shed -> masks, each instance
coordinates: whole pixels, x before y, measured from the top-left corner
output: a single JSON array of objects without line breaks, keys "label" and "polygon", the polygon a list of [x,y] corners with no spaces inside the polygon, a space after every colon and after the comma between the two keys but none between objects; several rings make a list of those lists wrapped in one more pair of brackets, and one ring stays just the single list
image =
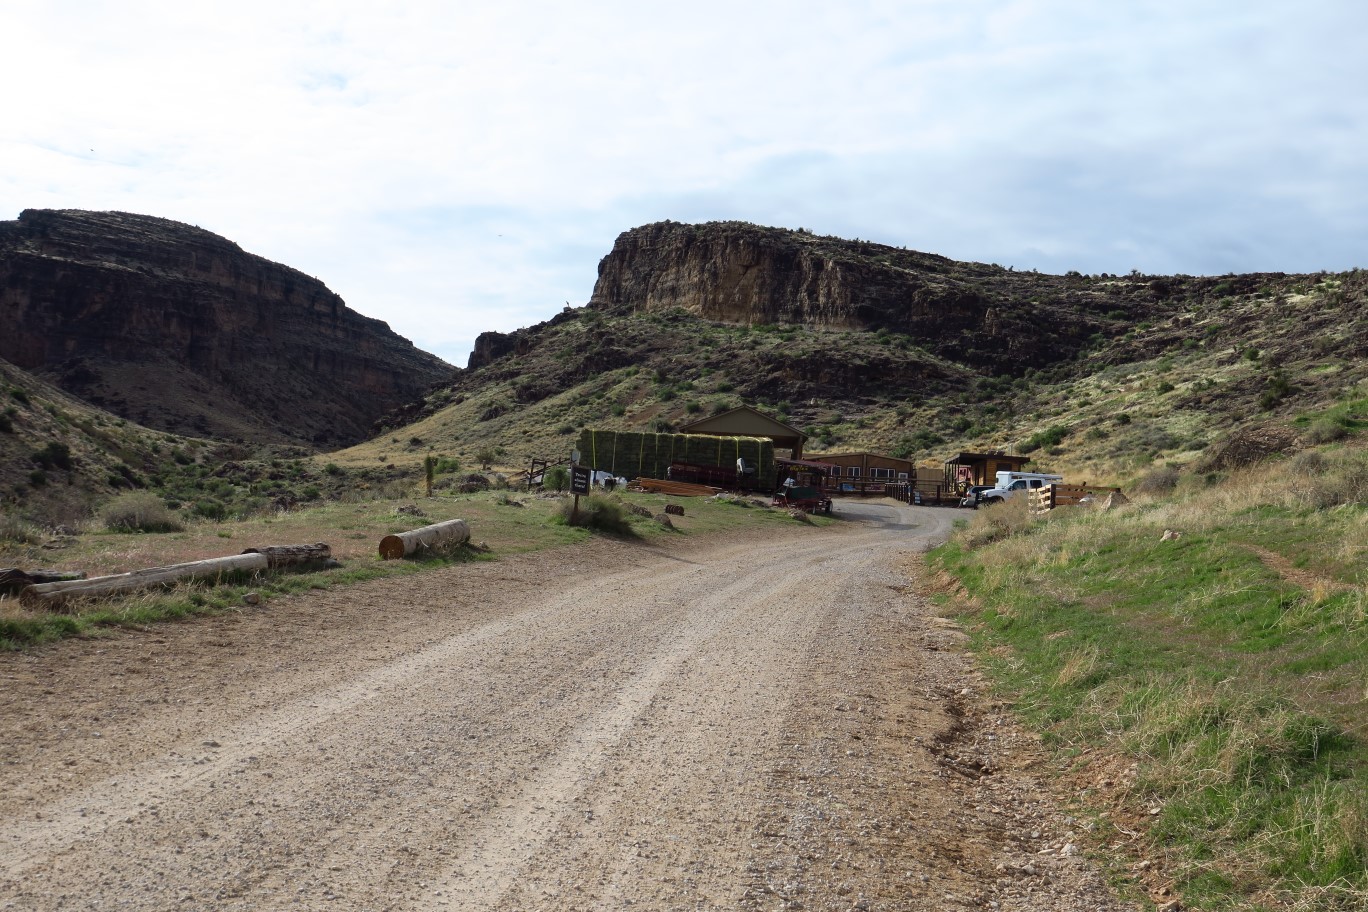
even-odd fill
[{"label": "shed", "polygon": [[951,489],[961,484],[966,487],[970,485],[993,484],[997,471],[1020,471],[1025,464],[1031,461],[1030,456],[1020,455],[1011,455],[1000,452],[980,453],[962,452],[944,463],[944,477],[946,486]]},{"label": "shed", "polygon": [[790,450],[793,459],[801,459],[803,446],[807,437],[802,431],[748,406],[741,406],[678,428],[680,434],[734,437],[754,437],[769,438],[775,447]]}]

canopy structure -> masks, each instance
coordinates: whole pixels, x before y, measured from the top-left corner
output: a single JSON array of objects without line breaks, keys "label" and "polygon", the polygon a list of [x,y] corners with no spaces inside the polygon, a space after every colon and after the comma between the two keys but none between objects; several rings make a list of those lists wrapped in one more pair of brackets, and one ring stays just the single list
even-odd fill
[{"label": "canopy structure", "polygon": [[787,459],[776,456],[775,463],[782,467],[798,467],[810,469],[823,472],[829,474],[838,469],[839,467],[832,464],[816,461],[797,459]]},{"label": "canopy structure", "polygon": [[769,438],[775,447],[790,450],[794,460],[800,459],[807,436],[802,431],[748,406],[741,406],[681,427],[678,432],[693,435],[737,436]]},{"label": "canopy structure", "polygon": [[961,452],[956,456],[946,461],[944,465],[944,478],[947,486],[953,486],[958,483],[977,484],[992,484],[996,471],[1018,471],[1031,460],[1029,456],[1004,454],[1000,452],[986,453]]}]

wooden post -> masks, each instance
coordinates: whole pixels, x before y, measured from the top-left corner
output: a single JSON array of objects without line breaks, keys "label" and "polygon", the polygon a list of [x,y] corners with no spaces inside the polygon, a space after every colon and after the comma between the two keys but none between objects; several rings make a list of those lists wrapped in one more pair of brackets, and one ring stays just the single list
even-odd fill
[{"label": "wooden post", "polygon": [[265,554],[254,553],[183,563],[161,568],[153,568],[91,579],[31,585],[21,591],[21,603],[28,607],[50,608],[71,599],[102,596],[131,591],[184,579],[218,577],[229,573],[262,571],[268,569],[269,561]]},{"label": "wooden post", "polygon": [[467,522],[458,518],[413,530],[385,536],[379,544],[379,558],[386,560],[403,558],[441,543],[459,544],[468,541],[470,537],[470,531]]}]

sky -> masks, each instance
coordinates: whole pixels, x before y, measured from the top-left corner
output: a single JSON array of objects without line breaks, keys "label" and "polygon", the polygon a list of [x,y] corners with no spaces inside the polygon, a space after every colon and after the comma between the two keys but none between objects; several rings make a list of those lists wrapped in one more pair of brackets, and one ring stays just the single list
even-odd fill
[{"label": "sky", "polygon": [[656,221],[747,220],[1044,272],[1217,274],[1258,271],[1310,272],[1368,266],[1368,4],[1347,0],[1059,2],[1028,0],[869,2],[434,2],[238,0],[230,4],[0,0],[0,220],[32,207],[133,211],[192,223],[320,279],[361,313],[381,319],[420,347],[462,367],[478,333],[527,326],[589,300],[600,261],[623,230]]}]

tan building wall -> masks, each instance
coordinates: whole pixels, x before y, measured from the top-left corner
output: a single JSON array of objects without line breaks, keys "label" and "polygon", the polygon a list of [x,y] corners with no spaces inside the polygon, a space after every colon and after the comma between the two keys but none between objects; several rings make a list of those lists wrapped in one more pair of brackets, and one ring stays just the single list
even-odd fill
[{"label": "tan building wall", "polygon": [[847,453],[843,454],[822,454],[811,458],[818,461],[838,466],[841,470],[840,475],[841,480],[860,481],[907,481],[915,479],[916,465],[910,460],[870,453]]}]

